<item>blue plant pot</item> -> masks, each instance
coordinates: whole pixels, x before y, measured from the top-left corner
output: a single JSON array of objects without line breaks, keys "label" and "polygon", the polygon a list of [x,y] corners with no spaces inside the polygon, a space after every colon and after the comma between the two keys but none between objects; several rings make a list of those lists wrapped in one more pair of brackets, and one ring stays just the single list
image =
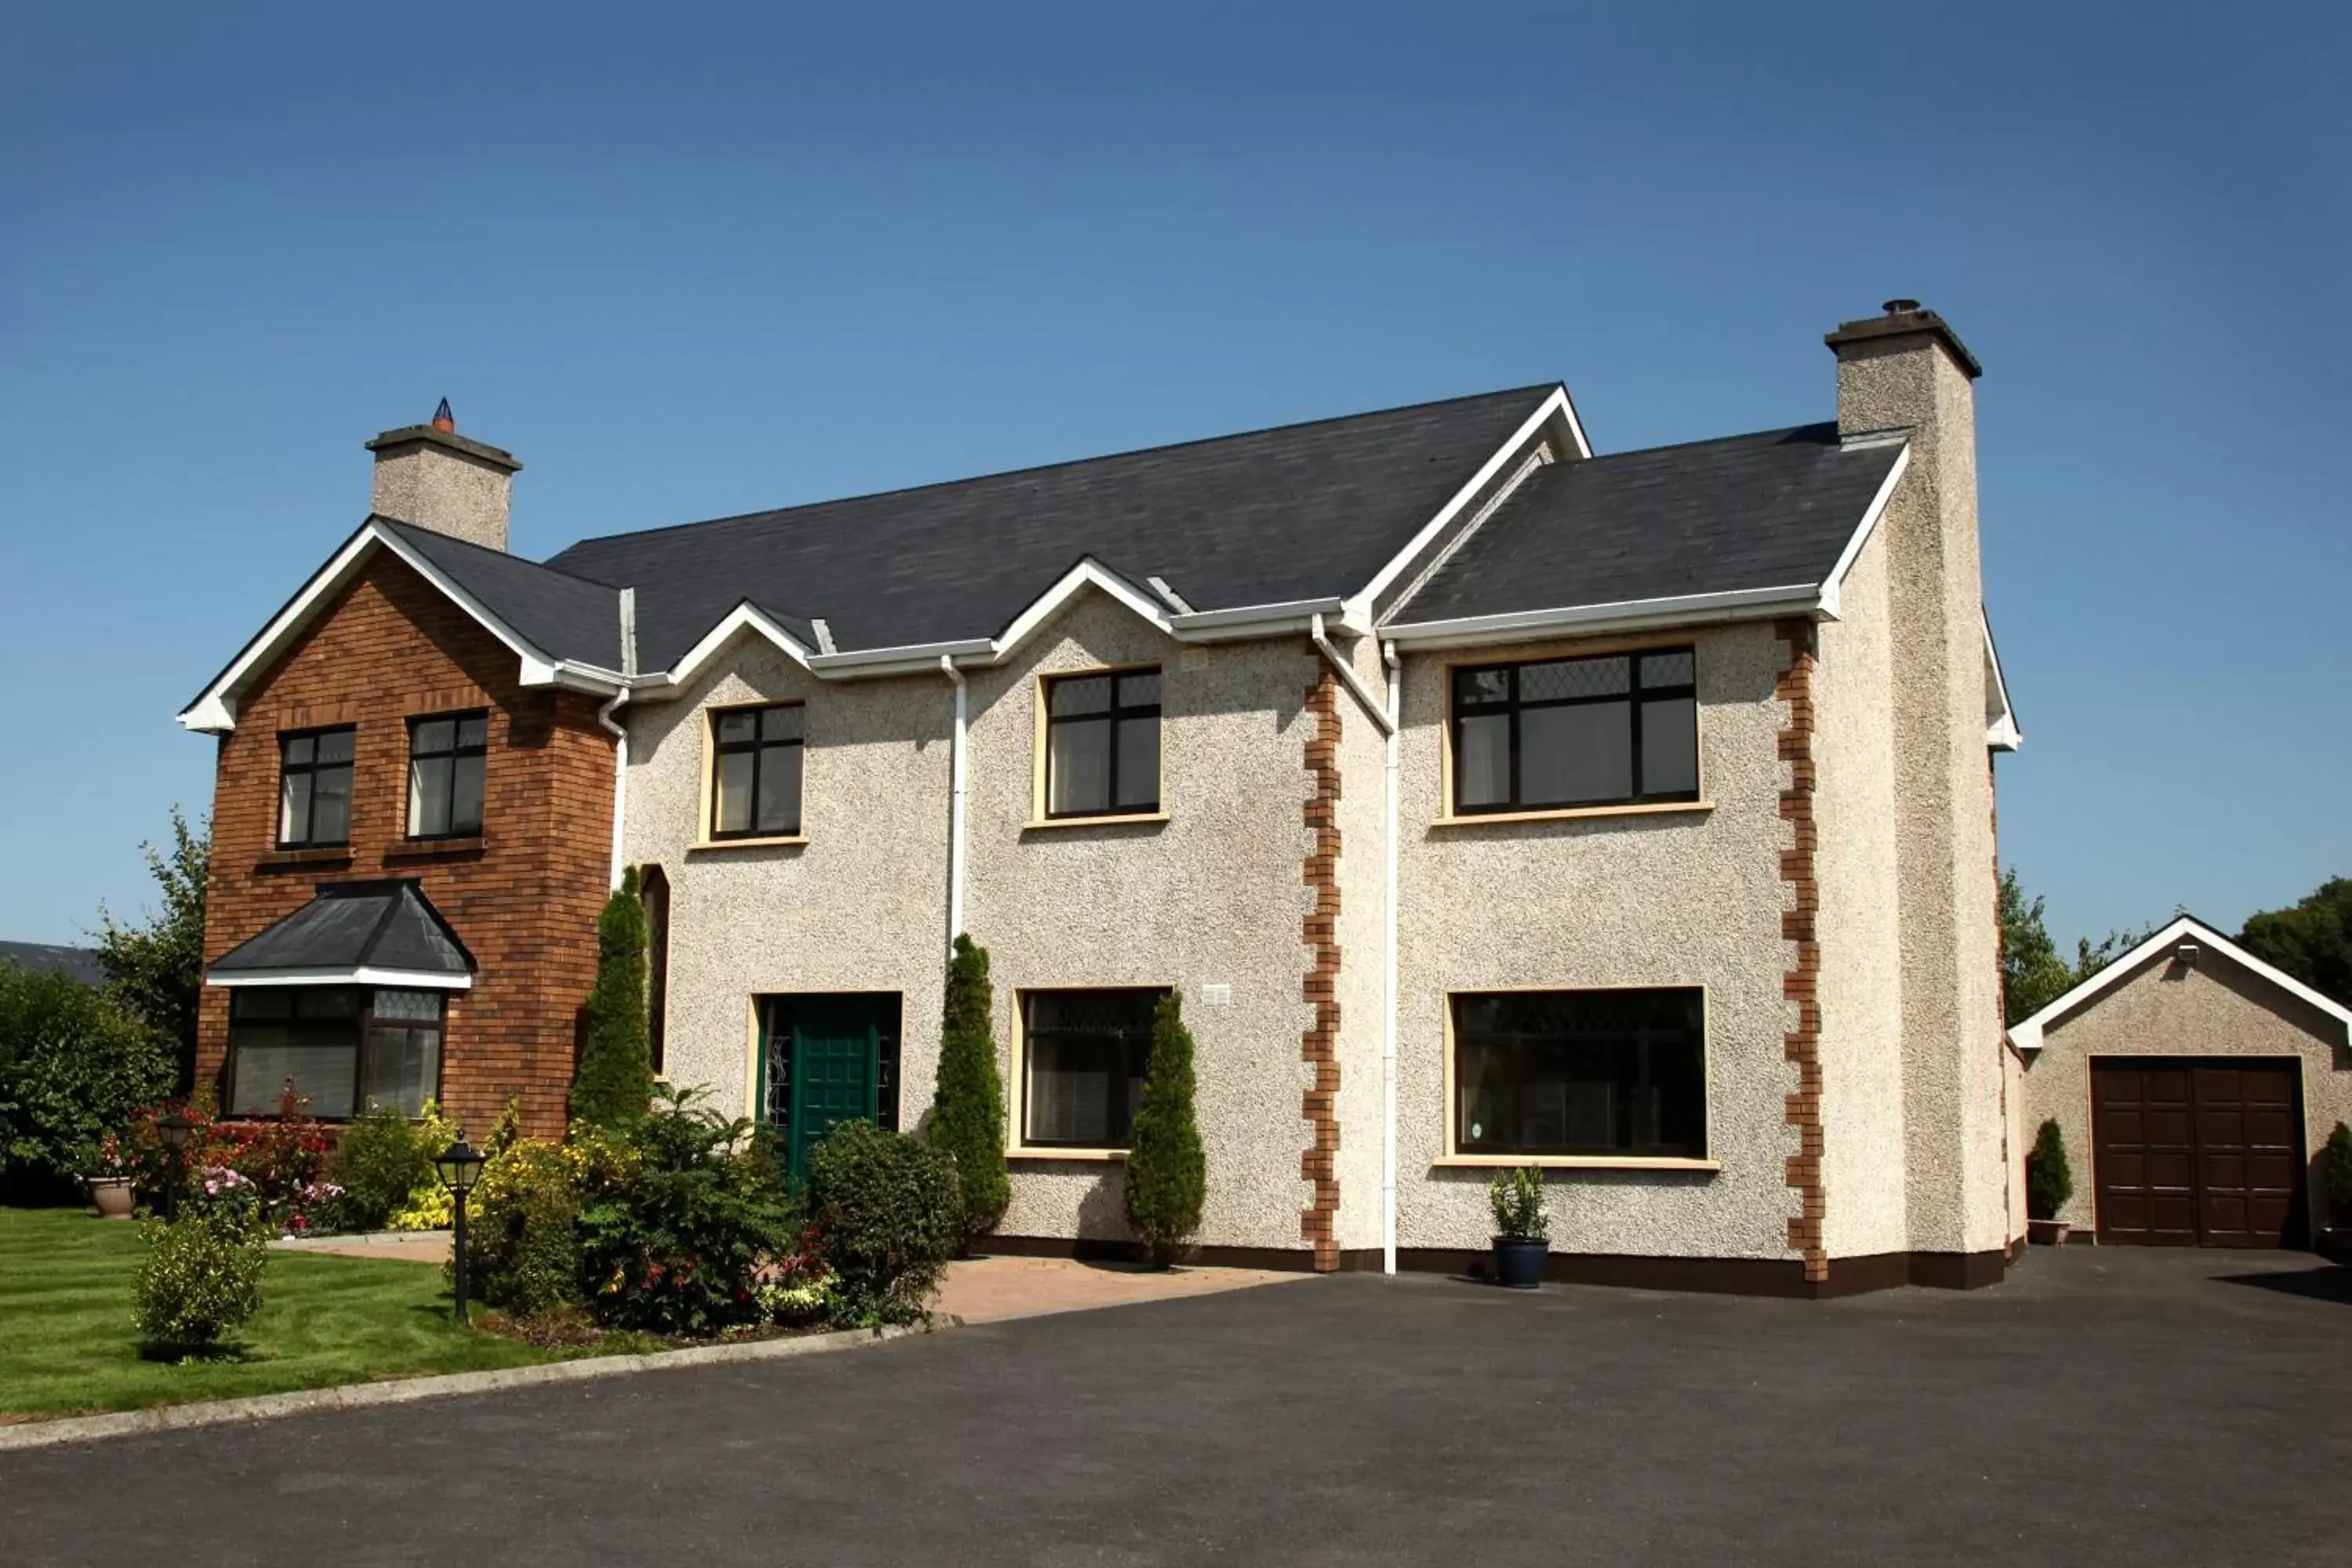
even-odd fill
[{"label": "blue plant pot", "polygon": [[1540,1238],[1520,1238],[1496,1237],[1492,1242],[1494,1277],[1497,1284],[1511,1289],[1534,1289],[1539,1286],[1549,1249],[1548,1241]]}]

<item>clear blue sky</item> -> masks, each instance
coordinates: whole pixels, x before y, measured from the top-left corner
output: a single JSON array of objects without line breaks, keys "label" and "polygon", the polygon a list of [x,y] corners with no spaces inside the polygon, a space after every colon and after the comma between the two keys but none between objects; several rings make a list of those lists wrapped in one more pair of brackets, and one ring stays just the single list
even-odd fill
[{"label": "clear blue sky", "polygon": [[367,437],[452,399],[466,432],[517,452],[516,548],[541,556],[579,537],[1560,377],[1604,452],[1821,418],[1833,410],[1826,329],[1899,294],[1938,307],[1978,352],[1986,587],[2029,742],[2001,771],[2002,849],[2048,900],[2061,939],[2189,908],[2227,925],[2352,868],[2344,588],[2352,578],[2347,451],[2352,34],[2344,7],[1591,7],[1031,6],[743,8],[20,4],[0,50],[0,640],[14,689],[0,761],[0,937],[65,942],[148,891],[135,844],[210,801],[212,747],[171,717],[365,512]]}]

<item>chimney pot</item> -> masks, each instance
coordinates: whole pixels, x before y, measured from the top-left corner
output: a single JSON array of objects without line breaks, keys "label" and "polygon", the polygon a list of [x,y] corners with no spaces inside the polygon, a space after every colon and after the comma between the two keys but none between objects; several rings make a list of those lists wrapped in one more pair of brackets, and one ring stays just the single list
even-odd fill
[{"label": "chimney pot", "polygon": [[[1920,310],[1920,303],[1917,300],[1899,298],[1885,301],[1883,307],[1885,313],[1891,317],[1916,314]],[[443,407],[446,414],[446,399]]]},{"label": "chimney pot", "polygon": [[454,434],[457,427],[447,398],[444,396],[440,400],[430,423],[433,429]]}]

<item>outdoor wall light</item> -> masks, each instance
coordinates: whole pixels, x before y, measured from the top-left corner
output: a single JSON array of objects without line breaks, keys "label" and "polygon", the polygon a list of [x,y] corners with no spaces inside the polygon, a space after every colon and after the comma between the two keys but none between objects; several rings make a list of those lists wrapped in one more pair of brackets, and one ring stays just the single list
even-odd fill
[{"label": "outdoor wall light", "polygon": [[2177,946],[2175,957],[2183,967],[2192,968],[2196,966],[2201,954],[2200,945],[2193,941],[2183,941]]},{"label": "outdoor wall light", "polygon": [[453,1250],[454,1320],[460,1326],[467,1325],[466,1219],[467,1196],[476,1184],[487,1158],[466,1141],[461,1129],[453,1143],[433,1160],[436,1174],[453,1197]]},{"label": "outdoor wall light", "polygon": [[158,1120],[156,1124],[159,1136],[171,1153],[172,1170],[165,1184],[165,1216],[167,1224],[175,1218],[179,1189],[184,1178],[184,1152],[194,1131],[194,1124],[181,1110],[175,1110]]}]

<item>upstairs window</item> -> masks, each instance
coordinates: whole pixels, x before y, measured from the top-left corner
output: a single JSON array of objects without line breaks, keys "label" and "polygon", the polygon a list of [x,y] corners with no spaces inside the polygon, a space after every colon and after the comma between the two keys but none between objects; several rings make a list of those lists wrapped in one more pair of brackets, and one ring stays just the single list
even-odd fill
[{"label": "upstairs window", "polygon": [[355,734],[352,727],[281,735],[281,788],[278,845],[284,849],[348,845]]},{"label": "upstairs window", "polygon": [[1024,993],[1023,1142],[1032,1148],[1123,1149],[1129,1146],[1150,1052],[1153,1014],[1167,990],[1159,988],[1039,991]]},{"label": "upstairs window", "polygon": [[421,839],[477,836],[482,832],[488,714],[477,712],[412,720],[410,725],[410,775],[408,837]]},{"label": "upstairs window", "polygon": [[1151,813],[1159,809],[1160,676],[1157,668],[1063,677],[1046,682],[1046,816],[1068,817]]},{"label": "upstairs window", "polygon": [[763,837],[795,837],[801,832],[805,710],[799,702],[718,711],[712,715],[714,743],[710,837],[714,839]]},{"label": "upstairs window", "polygon": [[1454,809],[1457,815],[1697,800],[1699,784],[1694,649],[1685,648],[1455,668],[1453,679]]}]

